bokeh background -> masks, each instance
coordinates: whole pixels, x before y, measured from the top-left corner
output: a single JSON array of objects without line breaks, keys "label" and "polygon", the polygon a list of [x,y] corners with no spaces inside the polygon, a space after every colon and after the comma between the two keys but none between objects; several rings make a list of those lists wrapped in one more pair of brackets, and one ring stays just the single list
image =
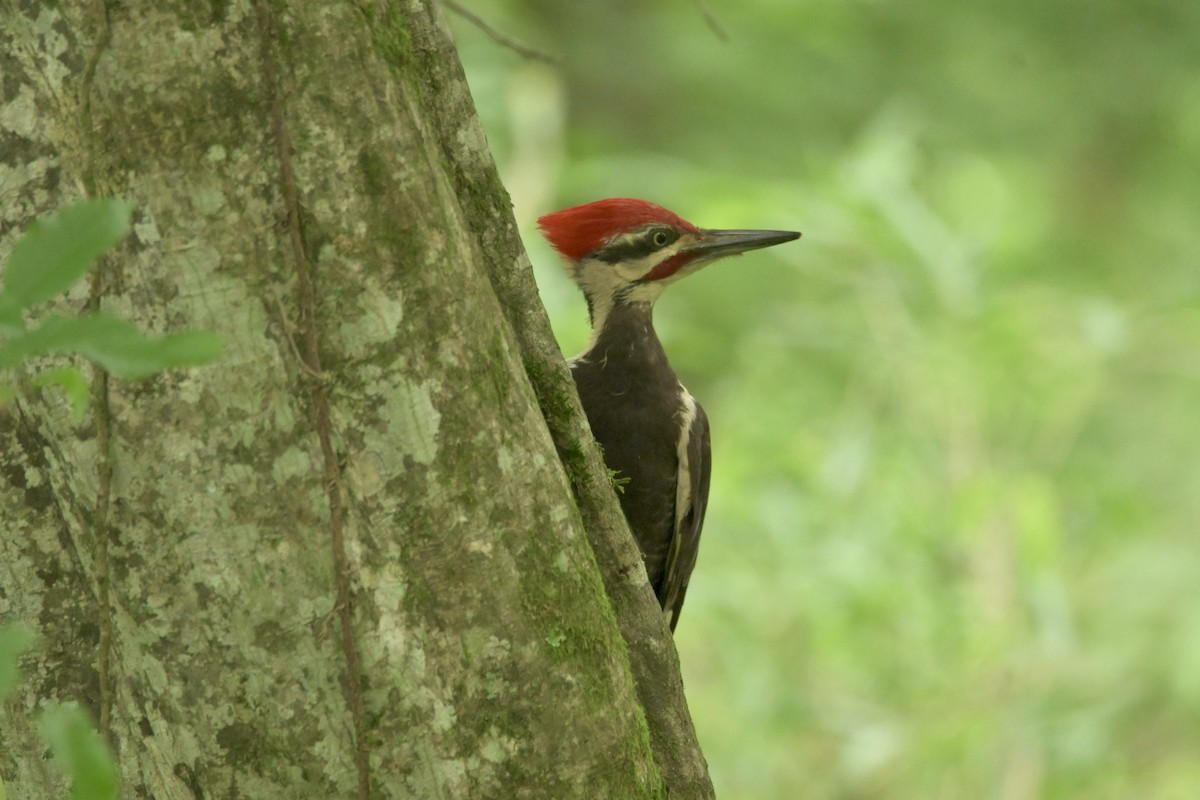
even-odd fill
[{"label": "bokeh background", "polygon": [[496,30],[559,59],[553,65],[523,58],[449,11],[468,76],[565,353],[575,355],[588,339],[585,305],[533,224],[543,212],[609,195],[651,198],[702,226],[802,229],[802,241],[718,264],[672,288],[657,307],[657,327],[678,373],[707,409],[714,431],[714,485],[701,555],[677,636],[692,713],[721,798],[1200,798],[1200,24],[1197,0],[1009,0],[999,3],[756,0],[743,3],[459,0]]}]

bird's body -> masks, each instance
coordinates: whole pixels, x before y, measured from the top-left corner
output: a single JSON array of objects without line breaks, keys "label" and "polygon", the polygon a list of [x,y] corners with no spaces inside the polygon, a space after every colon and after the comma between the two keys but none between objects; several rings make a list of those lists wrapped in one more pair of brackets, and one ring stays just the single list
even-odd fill
[{"label": "bird's body", "polygon": [[663,609],[672,611],[672,628],[678,617],[695,560],[707,498],[711,462],[707,419],[703,410],[678,380],[651,325],[649,306],[622,305],[612,310],[612,322],[601,331],[590,349],[570,362],[572,374],[591,427],[604,452],[606,465],[617,477],[623,511],[642,552],[648,578]]},{"label": "bird's body", "polygon": [[615,199],[586,204],[542,217],[539,221],[549,240],[567,260],[569,273],[585,293],[594,331],[588,349],[569,363],[592,432],[603,449],[606,465],[615,473],[622,509],[642,553],[649,581],[674,631],[695,563],[707,502],[711,464],[708,421],[704,411],[676,378],[652,325],[653,304],[667,284],[721,257],[798,238],[798,233],[782,231],[716,231],[699,229],[665,209],[641,200]]}]

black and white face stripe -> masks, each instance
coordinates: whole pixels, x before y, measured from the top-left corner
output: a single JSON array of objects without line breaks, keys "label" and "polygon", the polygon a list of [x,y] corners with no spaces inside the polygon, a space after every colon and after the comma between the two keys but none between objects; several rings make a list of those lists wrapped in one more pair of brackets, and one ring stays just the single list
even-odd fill
[{"label": "black and white face stripe", "polygon": [[646,281],[644,277],[660,263],[675,256],[686,244],[677,230],[660,223],[652,223],[613,238],[603,246],[579,261],[568,265],[568,272],[585,294],[593,327],[593,342],[606,323],[609,312],[615,303],[636,303],[653,304],[669,281]]},{"label": "black and white face stripe", "polygon": [[659,225],[650,225],[638,230],[618,237],[587,257],[610,264],[639,261],[672,244],[679,238],[678,232],[671,228]]}]

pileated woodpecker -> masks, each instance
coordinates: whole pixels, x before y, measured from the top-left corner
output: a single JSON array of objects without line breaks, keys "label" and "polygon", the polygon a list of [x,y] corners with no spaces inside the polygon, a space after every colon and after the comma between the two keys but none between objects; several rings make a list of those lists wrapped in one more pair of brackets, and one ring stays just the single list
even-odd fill
[{"label": "pileated woodpecker", "polygon": [[666,209],[643,200],[619,198],[596,201],[542,216],[538,222],[549,241],[564,256],[569,274],[585,294],[592,327],[591,340],[585,352],[568,362],[592,431],[602,447],[607,467],[615,473],[623,511],[642,553],[649,581],[674,632],[695,562],[707,502],[711,464],[709,428],[705,412],[675,376],[652,325],[653,305],[667,285],[720,258],[793,240],[801,233],[788,231],[700,229]]}]

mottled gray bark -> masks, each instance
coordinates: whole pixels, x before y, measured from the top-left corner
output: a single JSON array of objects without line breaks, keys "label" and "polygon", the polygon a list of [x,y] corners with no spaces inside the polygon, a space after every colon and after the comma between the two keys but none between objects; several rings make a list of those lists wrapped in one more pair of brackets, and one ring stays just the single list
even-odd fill
[{"label": "mottled gray bark", "polygon": [[97,377],[90,415],[80,423],[50,391],[0,412],[0,618],[27,621],[41,636],[20,689],[0,707],[0,772],[12,798],[58,798],[62,789],[31,724],[46,699],[75,699],[90,707],[118,753],[126,797],[704,797],[712,794],[680,693],[677,663],[552,343],[508,209],[451,46],[426,2],[286,3],[277,0],[0,2],[0,257],[31,218],[83,194],[124,197],[136,203],[135,232],[61,308],[101,307],[159,333],[195,326],[220,331],[228,346],[221,364],[129,384]]}]

